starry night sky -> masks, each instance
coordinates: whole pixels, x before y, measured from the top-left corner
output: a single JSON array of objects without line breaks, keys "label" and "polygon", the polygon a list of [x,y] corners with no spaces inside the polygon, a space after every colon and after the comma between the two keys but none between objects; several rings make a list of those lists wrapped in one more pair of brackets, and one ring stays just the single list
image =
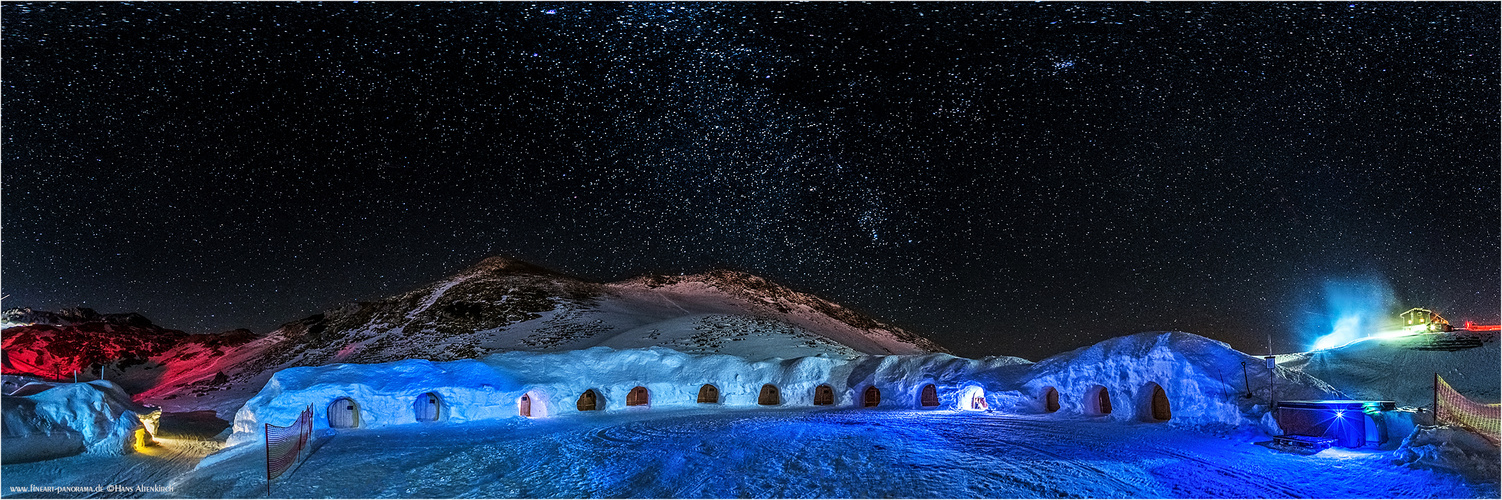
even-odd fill
[{"label": "starry night sky", "polygon": [[164,326],[196,332],[246,327],[259,332],[346,301],[401,294],[493,255],[509,255],[581,277],[614,281],[647,272],[693,273],[719,267],[749,271],[916,330],[963,356],[1006,354],[1036,359],[1118,335],[1168,328],[1200,333],[1251,353],[1301,351],[1322,333],[1306,325],[1326,315],[1322,287],[1333,280],[1389,286],[1400,307],[1432,306],[1454,321],[1496,322],[1499,315],[1499,5],[1495,3],[1089,4],[562,4],[4,3],[3,12],[3,166],[3,305],[141,312]]}]

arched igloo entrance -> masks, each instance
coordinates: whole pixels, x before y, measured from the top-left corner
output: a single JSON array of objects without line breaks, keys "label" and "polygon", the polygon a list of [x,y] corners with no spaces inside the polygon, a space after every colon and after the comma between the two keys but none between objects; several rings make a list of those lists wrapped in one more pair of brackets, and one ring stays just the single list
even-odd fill
[{"label": "arched igloo entrance", "polygon": [[419,422],[431,422],[439,420],[442,412],[442,401],[436,393],[431,392],[420,395],[415,398],[413,406],[415,419]]},{"label": "arched igloo entrance", "polygon": [[595,390],[589,389],[582,393],[577,402],[576,406],[579,411],[594,411],[599,409],[603,404],[599,395]]},{"label": "arched igloo entrance", "polygon": [[940,404],[937,394],[937,390],[935,384],[927,384],[920,390],[920,405],[925,408],[934,408],[939,406]]},{"label": "arched igloo entrance", "polygon": [[816,388],[814,398],[813,404],[819,406],[834,405],[834,396],[832,388],[828,385],[821,385]]},{"label": "arched igloo entrance", "polygon": [[1099,385],[1095,385],[1086,390],[1082,403],[1083,413],[1092,416],[1097,416],[1108,415],[1112,413],[1111,400],[1107,388]]},{"label": "arched igloo entrance", "polygon": [[351,398],[343,397],[335,400],[330,404],[327,410],[328,423],[330,428],[357,428],[360,424],[360,412],[359,405]]},{"label": "arched igloo entrance", "polygon": [[697,397],[697,403],[719,403],[719,391],[714,385],[708,384],[703,384],[699,390]]},{"label": "arched igloo entrance", "polygon": [[988,408],[983,388],[976,386],[970,386],[961,390],[958,406],[960,409],[970,411],[986,411]]},{"label": "arched igloo entrance", "polygon": [[628,392],[626,406],[645,406],[649,405],[649,392],[644,386],[636,386]]},{"label": "arched igloo entrance", "polygon": [[534,418],[544,417],[548,416],[548,404],[543,393],[535,391],[529,391],[518,398],[517,402],[518,414],[523,417]]},{"label": "arched igloo entrance", "polygon": [[1148,382],[1143,388],[1138,399],[1141,416],[1143,420],[1153,422],[1163,422],[1171,419],[1171,405],[1165,390],[1155,382]]},{"label": "arched igloo entrance", "polygon": [[1060,408],[1058,390],[1054,387],[1050,386],[1045,388],[1042,394],[1042,407],[1045,413],[1050,413],[1057,412]]},{"label": "arched igloo entrance", "polygon": [[868,408],[876,407],[880,404],[881,396],[879,389],[873,386],[871,386],[864,391],[862,399],[862,406]]},{"label": "arched igloo entrance", "polygon": [[777,387],[771,384],[764,384],[760,391],[758,399],[758,405],[781,405],[780,394]]}]

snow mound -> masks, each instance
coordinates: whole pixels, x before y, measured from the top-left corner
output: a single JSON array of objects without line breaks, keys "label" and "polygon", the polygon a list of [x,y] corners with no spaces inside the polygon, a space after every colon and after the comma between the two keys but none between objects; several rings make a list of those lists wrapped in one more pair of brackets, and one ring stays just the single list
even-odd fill
[{"label": "snow mound", "polygon": [[[1001,402],[990,394],[1003,388],[997,381],[1009,379],[1004,374],[1025,370],[1028,361],[1011,356],[975,360],[946,355],[838,357],[818,356],[756,360],[727,355],[694,355],[660,347],[621,350],[597,347],[583,350],[550,353],[508,352],[477,360],[439,362],[408,360],[377,364],[347,364],[291,368],[280,371],[237,412],[228,447],[263,440],[264,424],[289,425],[306,406],[313,405],[315,429],[329,428],[329,405],[346,397],[354,401],[360,428],[417,423],[421,397],[434,394],[440,402],[435,423],[519,418],[523,395],[532,418],[593,412],[579,410],[579,400],[586,391],[593,392],[597,410],[609,413],[668,408],[737,407],[814,407],[819,386],[829,386],[833,407],[863,406],[865,390],[875,386],[881,395],[877,408],[973,409],[975,397],[988,398],[988,406]],[[920,400],[925,386],[933,384],[938,406],[924,406]],[[645,404],[628,405],[629,394],[638,387],[646,389]],[[710,403],[699,403],[706,385],[713,387]]]},{"label": "snow mound", "polygon": [[[1264,432],[1277,433],[1276,427],[1269,424],[1267,403],[1274,397],[1280,400],[1331,398],[1338,393],[1332,386],[1297,371],[1278,368],[1273,393],[1265,360],[1236,351],[1226,343],[1183,332],[1148,332],[1114,338],[1040,361],[1027,374],[1013,411],[1042,412],[1050,389],[1056,392],[1059,413],[1122,421],[1163,421],[1153,415],[1153,402],[1157,386],[1168,401],[1169,424],[1183,426],[1259,426]],[[1109,400],[1108,408],[1098,402],[1103,389]]]},{"label": "snow mound", "polygon": [[1416,467],[1446,470],[1457,472],[1475,480],[1496,482],[1502,471],[1499,467],[1499,449],[1480,436],[1467,431],[1446,426],[1426,426],[1420,425],[1405,439],[1400,447],[1393,453],[1394,463]]},{"label": "snow mound", "polygon": [[136,431],[141,428],[153,433],[161,410],[136,404],[119,386],[106,380],[72,384],[57,384],[49,389],[26,396],[5,396],[3,408],[4,463],[32,461],[83,453],[117,455],[132,452]]}]

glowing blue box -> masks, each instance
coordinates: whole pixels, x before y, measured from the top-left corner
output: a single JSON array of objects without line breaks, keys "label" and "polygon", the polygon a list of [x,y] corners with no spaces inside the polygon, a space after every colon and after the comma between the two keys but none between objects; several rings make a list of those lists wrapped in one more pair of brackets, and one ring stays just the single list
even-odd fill
[{"label": "glowing blue box", "polygon": [[1379,445],[1387,441],[1386,424],[1380,413],[1396,409],[1395,401],[1320,400],[1316,401],[1280,401],[1277,406],[1278,423],[1286,434],[1314,437],[1334,438],[1338,447],[1356,448],[1371,445]]}]

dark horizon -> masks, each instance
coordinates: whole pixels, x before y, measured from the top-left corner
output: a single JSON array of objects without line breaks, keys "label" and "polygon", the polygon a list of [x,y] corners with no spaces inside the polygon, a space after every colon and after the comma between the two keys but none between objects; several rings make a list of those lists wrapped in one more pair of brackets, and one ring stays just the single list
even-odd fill
[{"label": "dark horizon", "polygon": [[1293,4],[842,4],[422,4],[6,3],[0,6],[3,69],[3,306],[141,313],[161,326],[199,333],[246,327],[259,333],[339,304],[404,293],[496,254],[605,283],[648,272],[694,274],[718,267],[750,272],[912,330],[963,356],[1012,355],[1033,360],[1140,331],[1181,330],[1224,341],[1250,354],[1307,350],[1343,317],[1427,306],[1454,321],[1497,322],[1502,311],[1502,198],[1499,194],[1498,4],[1492,3],[1355,3]]}]

